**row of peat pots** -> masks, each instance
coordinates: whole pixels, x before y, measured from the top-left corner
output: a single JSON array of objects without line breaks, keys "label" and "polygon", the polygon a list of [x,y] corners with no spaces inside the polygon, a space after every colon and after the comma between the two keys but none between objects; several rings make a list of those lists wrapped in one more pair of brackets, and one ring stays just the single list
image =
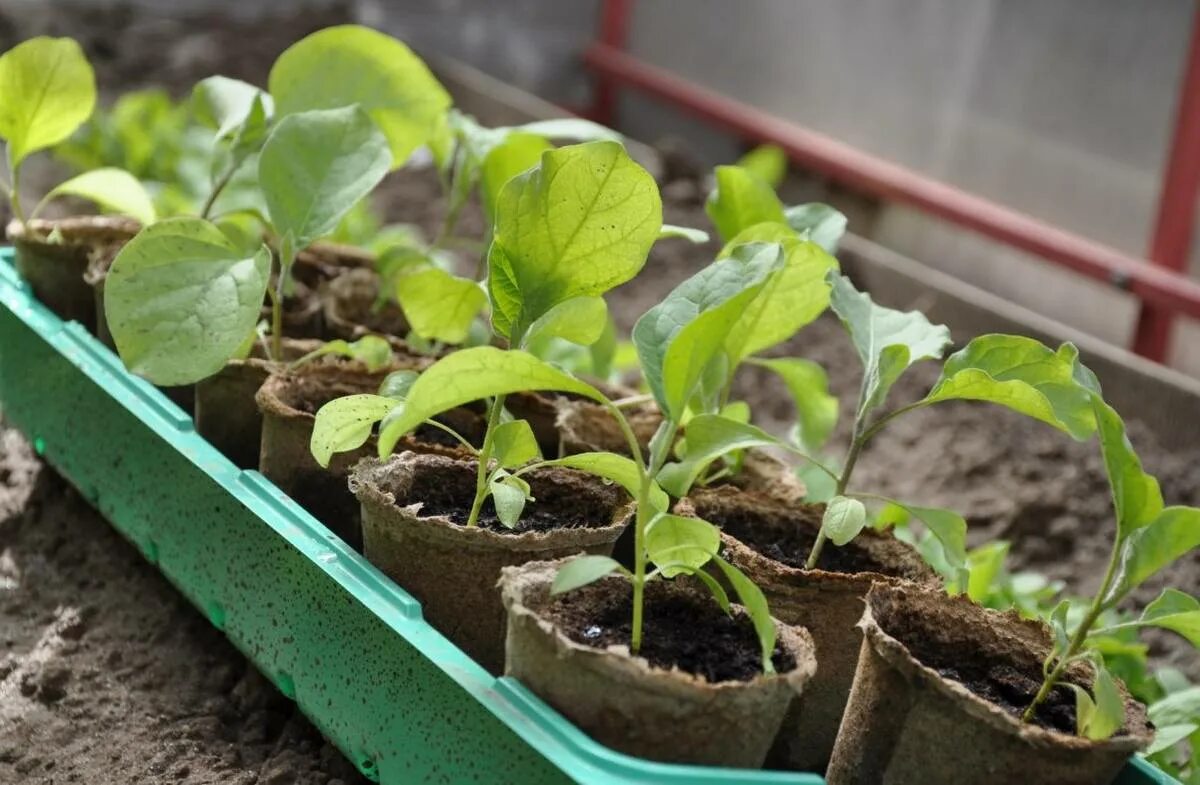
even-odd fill
[{"label": "row of peat pots", "polygon": [[[479,477],[473,455],[436,427],[424,426],[404,438],[391,458],[380,460],[373,435],[356,451],[339,453],[322,469],[309,451],[317,410],[335,397],[377,391],[389,371],[425,368],[434,358],[413,352],[393,337],[388,367],[370,370],[358,361],[330,355],[291,369],[251,355],[189,389],[167,392],[194,415],[197,430],[238,465],[260,471],[423,604],[426,619],[492,673],[512,675],[598,741],[621,751],[657,761],[823,772],[830,783],[1109,783],[1152,733],[1143,708],[1124,692],[1126,727],[1105,741],[1090,741],[1072,733],[1074,693],[1060,685],[1030,724],[1017,719],[1038,688],[1051,642],[1046,626],[947,595],[915,549],[888,534],[868,530],[843,548],[825,548],[814,570],[793,555],[811,551],[824,507],[801,502],[804,490],[787,467],[764,454],[752,453],[738,483],[708,486],[674,502],[675,513],[701,517],[722,527],[722,554],[763,590],[777,624],[774,673],[763,674],[756,635],[745,613],[724,614],[693,577],[648,584],[641,656],[629,656],[631,584],[611,576],[569,593],[552,594],[551,583],[562,560],[582,552],[632,559],[632,504],[622,487],[567,468],[544,468],[526,474],[532,501],[516,529],[501,525],[489,499],[476,526],[465,527]],[[373,308],[379,282],[359,254],[327,245],[302,254],[296,268],[301,286],[288,309],[289,354],[299,358],[318,345],[305,339],[352,338],[373,332],[404,335],[403,314]],[[56,227],[64,242],[49,244],[15,235],[18,269],[49,308],[108,337],[97,311],[111,254],[137,227],[109,219],[72,219]],[[598,404],[554,394],[517,394],[506,403],[514,417],[527,419],[544,454],[627,450],[615,423]],[[482,405],[466,405],[440,417],[477,446],[487,428]],[[660,419],[651,403],[628,414],[640,440],[648,441]],[[1086,664],[1075,677],[1086,684]]]}]

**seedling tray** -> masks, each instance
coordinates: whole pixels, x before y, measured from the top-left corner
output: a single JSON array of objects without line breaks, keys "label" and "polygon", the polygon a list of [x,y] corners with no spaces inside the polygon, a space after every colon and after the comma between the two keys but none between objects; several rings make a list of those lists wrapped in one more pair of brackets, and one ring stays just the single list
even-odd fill
[{"label": "seedling tray", "polygon": [[[422,782],[539,783],[710,783],[822,785],[816,775],[658,764],[623,755],[593,741],[511,678],[494,678],[423,620],[420,605],[255,471],[240,471],[195,432],[190,418],[151,385],[125,371],[117,357],[76,323],[64,323],[35,300],[12,266],[12,249],[0,249],[0,406],[6,419],[198,608],[371,779],[385,784]],[[1133,760],[1116,785],[1163,785],[1176,782],[1140,760]]]}]

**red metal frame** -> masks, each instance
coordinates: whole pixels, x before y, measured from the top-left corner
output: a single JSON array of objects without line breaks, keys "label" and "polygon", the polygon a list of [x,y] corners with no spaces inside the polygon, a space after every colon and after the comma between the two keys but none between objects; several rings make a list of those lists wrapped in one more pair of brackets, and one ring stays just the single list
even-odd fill
[{"label": "red metal frame", "polygon": [[686,112],[750,141],[774,143],[784,149],[795,163],[854,189],[888,200],[907,204],[1136,295],[1144,306],[1133,348],[1141,354],[1160,361],[1165,357],[1172,315],[1181,314],[1200,319],[1200,283],[1174,271],[1184,269],[1189,252],[1200,172],[1200,13],[1197,17],[1175,136],[1162,194],[1151,255],[1157,266],[986,199],[935,180],[718,93],[620,51],[628,31],[631,0],[605,0],[602,15],[603,41],[588,48],[583,60],[596,73],[599,88],[593,115],[611,123],[617,86],[625,86],[659,98]]}]

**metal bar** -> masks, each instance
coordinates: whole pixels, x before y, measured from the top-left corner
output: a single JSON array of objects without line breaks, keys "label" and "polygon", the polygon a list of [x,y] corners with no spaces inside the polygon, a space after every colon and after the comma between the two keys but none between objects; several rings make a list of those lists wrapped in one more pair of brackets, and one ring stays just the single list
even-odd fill
[{"label": "metal bar", "polygon": [[[597,42],[617,50],[624,50],[627,41],[633,0],[602,0]],[[605,125],[613,125],[615,119],[618,85],[605,74],[600,73],[595,76],[596,81],[593,96],[593,103],[589,111],[590,119]]]},{"label": "metal bar", "polygon": [[723,95],[603,44],[594,44],[584,54],[586,64],[607,79],[662,99],[687,112],[754,142],[770,142],[781,146],[795,162],[852,188],[892,201],[905,203],[1128,292],[1160,308],[1200,319],[1200,283],[978,196],[930,178]]},{"label": "metal bar", "polygon": [[[1197,200],[1200,189],[1200,12],[1194,12],[1192,32],[1181,90],[1179,96],[1171,145],[1163,175],[1156,219],[1148,254],[1152,262],[1165,268],[1181,272],[1186,271],[1192,247]],[[1174,314],[1151,304],[1144,304],[1140,311],[1134,339],[1134,351],[1160,362],[1164,361],[1169,350]]]}]

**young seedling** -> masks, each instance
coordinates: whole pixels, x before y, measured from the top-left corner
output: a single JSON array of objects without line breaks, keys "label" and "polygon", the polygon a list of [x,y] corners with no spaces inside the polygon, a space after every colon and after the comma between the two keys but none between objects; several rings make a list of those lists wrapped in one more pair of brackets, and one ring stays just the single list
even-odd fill
[{"label": "young seedling", "polygon": [[[549,337],[587,346],[598,341],[608,323],[603,293],[633,278],[640,271],[661,228],[661,201],[654,179],[614,141],[596,141],[543,152],[538,166],[510,179],[498,196],[495,227],[487,258],[493,335],[514,349],[526,351]],[[525,421],[505,422],[503,393],[460,401],[465,404],[489,396],[487,431],[478,451],[478,480],[467,526],[475,526],[487,497],[495,495],[498,514],[505,525],[515,526],[529,489],[507,472],[515,455],[529,461],[532,433]],[[313,436],[313,455],[325,466],[333,452],[360,447],[375,422],[382,420],[380,444],[385,456],[400,437],[391,426],[398,414],[425,405],[416,395],[441,396],[419,381],[407,393],[403,404],[386,396],[352,396],[331,402],[319,410]],[[342,440],[345,429],[353,438]]]},{"label": "young seedling", "polygon": [[1049,618],[1054,634],[1054,647],[1044,663],[1044,681],[1022,717],[1029,722],[1054,688],[1062,682],[1068,668],[1078,660],[1091,660],[1096,675],[1090,692],[1067,681],[1076,694],[1077,732],[1091,739],[1106,739],[1125,724],[1122,698],[1096,646],[1097,641],[1121,631],[1157,627],[1176,632],[1200,648],[1200,601],[1176,588],[1166,588],[1136,619],[1104,626],[1098,624],[1104,614],[1116,608],[1142,583],[1200,544],[1200,508],[1165,505],[1157,480],[1145,472],[1128,438],[1122,418],[1102,398],[1093,378],[1088,384],[1090,400],[1111,489],[1116,521],[1115,535],[1105,575],[1081,620],[1069,629],[1069,602],[1061,602]]},{"label": "young seedling", "polygon": [[131,216],[144,224],[151,224],[156,218],[152,201],[139,181],[125,170],[107,166],[87,171],[53,187],[27,215],[22,202],[21,177],[23,163],[31,154],[63,142],[90,117],[96,102],[95,74],[79,46],[73,39],[38,37],[22,42],[0,56],[0,135],[7,144],[7,182],[0,182],[7,194],[14,218],[28,231],[27,221],[36,217],[50,200],[60,196],[72,196],[87,199],[110,211]]}]

